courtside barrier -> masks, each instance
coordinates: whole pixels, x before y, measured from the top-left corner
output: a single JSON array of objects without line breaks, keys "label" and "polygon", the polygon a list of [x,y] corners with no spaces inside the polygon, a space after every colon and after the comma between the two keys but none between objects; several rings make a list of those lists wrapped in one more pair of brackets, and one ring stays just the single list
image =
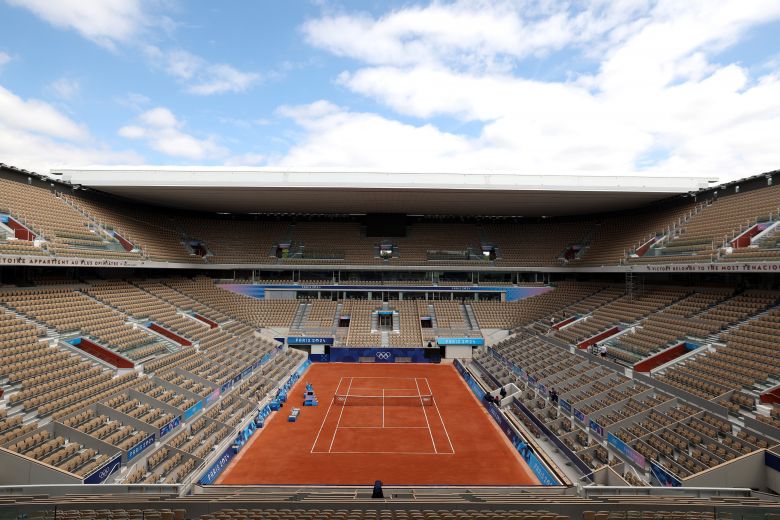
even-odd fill
[{"label": "courtside barrier", "polygon": [[490,415],[496,422],[515,448],[521,455],[541,484],[547,486],[557,486],[562,484],[555,475],[542,461],[534,449],[514,427],[495,404],[487,402],[483,397],[487,394],[479,385],[468,370],[460,361],[455,359],[454,366],[469,387],[487,409]]}]

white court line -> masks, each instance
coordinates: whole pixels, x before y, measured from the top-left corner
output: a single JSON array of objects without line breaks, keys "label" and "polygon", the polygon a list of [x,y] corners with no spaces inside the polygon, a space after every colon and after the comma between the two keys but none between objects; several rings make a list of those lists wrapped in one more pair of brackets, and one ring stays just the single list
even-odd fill
[{"label": "white court line", "polygon": [[449,435],[445,424],[442,417],[435,399],[433,396],[432,389],[429,382],[427,378],[425,378],[426,384],[428,387],[429,393],[432,399],[438,416],[443,428],[449,444],[451,449],[451,454],[455,454],[455,451]]},{"label": "white court line", "polygon": [[[398,391],[413,391],[416,389],[412,388],[382,388],[381,390],[386,390],[391,391],[389,390]],[[379,388],[365,388],[355,387],[356,389],[356,394],[361,391],[371,391],[380,390]],[[410,395],[413,397],[418,397],[415,395]]]},{"label": "white court line", "polygon": [[385,391],[383,387],[382,392],[382,428],[386,427],[385,426]]},{"label": "white court line", "polygon": [[425,429],[428,427],[422,426],[363,426],[340,426],[339,429]]},{"label": "white court line", "polygon": [[346,394],[345,401],[342,406],[337,423],[329,448],[328,453],[330,453],[336,437],[341,419],[343,414],[344,408],[346,408],[349,395],[353,380],[353,378],[350,378],[350,382]]},{"label": "white court line", "polygon": [[403,377],[383,376],[354,376],[353,379],[386,379],[409,380],[416,380],[416,378],[410,377]]},{"label": "white court line", "polygon": [[434,453],[438,453],[432,433],[428,419],[427,414],[424,403],[422,399],[422,393],[421,395],[418,382],[416,377],[415,379],[415,384],[417,387],[418,393],[423,411],[428,429],[431,440],[433,445]]},{"label": "white court line", "polygon": [[[324,427],[326,421],[329,415],[331,408],[335,401],[335,395],[331,400],[318,432],[311,449],[309,453],[314,453],[314,449],[317,443],[319,437]],[[341,377],[337,386],[336,393],[338,393],[338,389],[340,388],[343,378]]]},{"label": "white court line", "polygon": [[402,455],[420,455],[439,456],[443,456],[452,455],[449,453],[415,452],[386,451],[333,451],[331,452],[321,452],[321,453],[344,454],[357,454],[370,455],[379,454]]}]

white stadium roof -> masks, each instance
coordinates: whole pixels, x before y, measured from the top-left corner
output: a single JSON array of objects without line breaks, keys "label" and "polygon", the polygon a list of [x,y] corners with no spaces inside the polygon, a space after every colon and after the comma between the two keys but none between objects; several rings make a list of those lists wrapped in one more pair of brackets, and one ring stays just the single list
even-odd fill
[{"label": "white stadium roof", "polygon": [[628,209],[676,195],[693,192],[709,187],[716,179],[709,177],[676,176],[660,177],[628,175],[529,175],[506,172],[407,172],[330,169],[233,168],[223,167],[87,167],[54,169],[52,173],[73,184],[156,205],[209,212],[245,213],[323,213],[346,214],[380,213],[527,216],[574,215]]}]

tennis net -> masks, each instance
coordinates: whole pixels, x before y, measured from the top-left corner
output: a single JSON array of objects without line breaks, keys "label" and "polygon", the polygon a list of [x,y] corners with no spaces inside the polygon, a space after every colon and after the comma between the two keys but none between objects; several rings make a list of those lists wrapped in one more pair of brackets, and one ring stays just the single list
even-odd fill
[{"label": "tennis net", "polygon": [[401,396],[395,395],[376,396],[362,395],[354,395],[336,394],[334,397],[334,403],[338,406],[406,406],[411,407],[432,406],[434,403],[432,395]]}]

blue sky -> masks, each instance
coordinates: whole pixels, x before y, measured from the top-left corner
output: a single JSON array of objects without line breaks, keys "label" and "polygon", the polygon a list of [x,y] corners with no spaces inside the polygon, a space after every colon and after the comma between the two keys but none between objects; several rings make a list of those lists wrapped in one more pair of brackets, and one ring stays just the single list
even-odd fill
[{"label": "blue sky", "polygon": [[0,161],[45,173],[50,167],[101,164],[171,164],[369,168],[373,169],[497,171],[632,175],[715,175],[726,181],[780,167],[780,3],[776,0],[570,0],[486,0],[422,2],[344,1],[25,0],[0,0]]}]

